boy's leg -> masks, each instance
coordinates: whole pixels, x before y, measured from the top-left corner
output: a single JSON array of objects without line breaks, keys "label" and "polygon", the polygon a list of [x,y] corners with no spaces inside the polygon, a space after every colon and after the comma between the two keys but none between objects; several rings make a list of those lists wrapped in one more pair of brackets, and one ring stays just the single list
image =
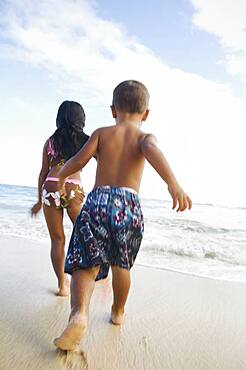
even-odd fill
[{"label": "boy's leg", "polygon": [[116,325],[120,325],[123,323],[124,317],[124,309],[125,305],[128,295],[130,287],[130,273],[131,272],[126,269],[114,265],[111,266],[112,270],[112,276],[113,298],[113,302],[111,316],[112,323]]},{"label": "boy's leg", "polygon": [[94,289],[95,283],[95,279],[99,270],[99,265],[90,269],[82,270],[75,271],[72,276],[71,285],[71,311],[68,324],[66,328],[63,332],[60,337],[55,339],[54,344],[59,348],[63,350],[74,350],[79,344],[82,337],[86,330],[88,318],[90,300]]},{"label": "boy's leg", "polygon": [[75,314],[79,313],[84,316],[88,316],[90,300],[95,286],[95,280],[100,268],[98,265],[94,267],[89,269],[83,269],[76,271],[72,274],[71,285],[71,311],[70,318]]}]

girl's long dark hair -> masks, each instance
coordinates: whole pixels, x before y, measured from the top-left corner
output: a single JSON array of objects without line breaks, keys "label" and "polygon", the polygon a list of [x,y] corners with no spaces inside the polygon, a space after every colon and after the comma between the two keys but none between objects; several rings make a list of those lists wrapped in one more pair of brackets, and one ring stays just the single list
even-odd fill
[{"label": "girl's long dark hair", "polygon": [[79,103],[72,101],[64,101],[60,106],[58,110],[56,121],[57,129],[51,137],[53,141],[54,148],[55,152],[55,157],[61,156],[65,160],[67,160],[77,153],[86,142],[88,140],[89,136],[84,133],[83,129],[85,125],[85,113],[83,107]]}]

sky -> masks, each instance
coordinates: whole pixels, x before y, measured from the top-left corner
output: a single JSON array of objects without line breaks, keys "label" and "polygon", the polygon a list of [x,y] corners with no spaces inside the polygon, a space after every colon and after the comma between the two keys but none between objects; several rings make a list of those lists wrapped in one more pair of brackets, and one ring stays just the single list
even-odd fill
[{"label": "sky", "polygon": [[[119,2],[108,0],[89,1],[85,0],[46,0],[38,2],[31,0],[0,0],[0,123],[1,127],[0,144],[0,183],[35,186],[40,169],[42,148],[46,139],[54,132],[57,109],[63,100],[76,100],[82,104],[86,112],[86,131],[89,135],[98,127],[113,124],[109,108],[114,87],[125,79],[137,79],[146,84],[151,94],[149,119],[142,125],[145,131],[154,133],[178,180],[195,202],[229,205],[246,206],[245,188],[246,184],[245,166],[246,80],[246,2],[242,0],[156,0],[144,3],[140,0]],[[148,164],[145,169],[140,195],[149,198],[169,199],[166,185]],[[93,185],[96,164],[93,158],[82,173],[84,189],[88,192]]]}]

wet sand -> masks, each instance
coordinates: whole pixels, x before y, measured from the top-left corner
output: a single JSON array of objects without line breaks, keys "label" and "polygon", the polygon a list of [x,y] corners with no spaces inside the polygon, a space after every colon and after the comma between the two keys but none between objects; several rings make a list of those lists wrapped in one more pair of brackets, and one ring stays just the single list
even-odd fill
[{"label": "wet sand", "polygon": [[167,370],[171,369],[180,370],[246,370],[246,283],[226,282],[196,277],[165,270],[136,266],[132,269],[132,286],[127,306],[127,313],[124,326],[120,328],[109,323],[112,298],[110,280],[97,284],[92,301],[88,331],[81,343],[81,351],[77,353],[65,353],[56,349],[52,343],[54,338],[62,332],[68,319],[69,307],[69,299],[54,296],[56,282],[49,260],[49,248],[47,244],[16,238],[1,237],[0,300],[0,370],[69,369],[112,370]]}]

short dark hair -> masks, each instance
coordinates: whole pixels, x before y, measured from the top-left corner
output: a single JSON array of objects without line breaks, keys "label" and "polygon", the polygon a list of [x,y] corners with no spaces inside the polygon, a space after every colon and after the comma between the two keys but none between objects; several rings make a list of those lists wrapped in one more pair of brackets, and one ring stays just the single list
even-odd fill
[{"label": "short dark hair", "polygon": [[117,85],[113,92],[113,101],[112,103],[115,108],[121,112],[138,113],[142,113],[148,109],[149,99],[149,93],[145,85],[138,81],[134,80],[126,80]]}]

